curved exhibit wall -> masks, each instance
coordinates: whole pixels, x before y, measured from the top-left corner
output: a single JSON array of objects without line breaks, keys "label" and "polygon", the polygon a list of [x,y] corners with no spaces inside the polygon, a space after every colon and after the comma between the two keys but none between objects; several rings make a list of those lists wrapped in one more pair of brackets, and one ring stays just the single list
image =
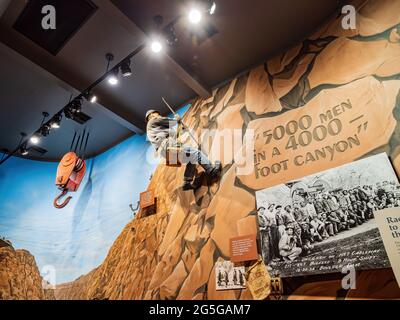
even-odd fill
[{"label": "curved exhibit wall", "polygon": [[[255,219],[257,191],[323,171],[383,152],[388,154],[396,171],[400,172],[399,124],[400,106],[400,18],[400,2],[389,0],[351,1],[357,8],[357,29],[345,31],[342,27],[342,16],[338,15],[303,42],[215,90],[210,98],[196,100],[183,119],[199,135],[206,129],[230,132],[238,130],[245,150],[250,149],[250,159],[257,159],[249,172],[238,172],[241,165],[231,153],[224,155],[222,179],[212,184],[203,178],[201,188],[184,193],[180,187],[184,168],[172,168],[161,165],[155,170],[149,187],[153,189],[157,198],[157,214],[132,221],[122,230],[101,266],[70,284],[58,288],[57,299],[253,299],[249,289],[217,290],[217,263],[230,259],[230,239],[256,233]],[[334,278],[318,274],[300,278],[286,278],[284,286],[286,295],[296,294],[299,298],[328,297],[335,300],[342,290],[341,281],[343,275],[339,273]],[[357,289],[345,293],[348,298],[360,297],[391,298],[400,296],[400,292],[391,269],[361,271],[357,278]],[[247,134],[255,138],[254,145],[244,139]],[[218,159],[216,155],[211,153],[211,158]]]},{"label": "curved exhibit wall", "polygon": [[[39,268],[43,272],[54,266],[56,273],[56,282],[61,283],[70,281],[90,271],[103,261],[111,245],[128,221],[134,217],[129,205],[136,206],[140,193],[146,190],[150,177],[158,163],[158,159],[154,158],[154,152],[145,135],[135,135],[102,154],[88,160],[86,175],[77,193],[69,193],[74,197],[66,208],[60,210],[53,208],[53,200],[60,192],[55,185],[55,177],[58,163],[35,161],[13,157],[0,167],[0,234],[12,241],[14,247],[28,250],[35,258]],[[178,113],[183,114],[189,107],[184,107]]]}]

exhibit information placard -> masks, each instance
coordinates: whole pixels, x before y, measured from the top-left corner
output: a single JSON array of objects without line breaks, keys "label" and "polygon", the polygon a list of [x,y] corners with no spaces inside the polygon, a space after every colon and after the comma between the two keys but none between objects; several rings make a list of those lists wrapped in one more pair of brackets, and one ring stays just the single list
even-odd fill
[{"label": "exhibit information placard", "polygon": [[147,190],[149,191],[142,192],[140,195],[140,205],[141,209],[144,209],[154,205],[155,203],[155,197],[154,190]]},{"label": "exhibit information placard", "polygon": [[389,208],[381,210],[375,212],[375,219],[385,246],[386,251],[388,255],[392,268],[399,286],[400,288],[400,210],[399,206],[394,208]]},{"label": "exhibit information placard", "polygon": [[230,247],[231,261],[236,263],[239,262],[250,261],[259,259],[258,258],[256,237],[255,233],[254,235],[248,235],[239,237],[231,238],[230,241]]}]

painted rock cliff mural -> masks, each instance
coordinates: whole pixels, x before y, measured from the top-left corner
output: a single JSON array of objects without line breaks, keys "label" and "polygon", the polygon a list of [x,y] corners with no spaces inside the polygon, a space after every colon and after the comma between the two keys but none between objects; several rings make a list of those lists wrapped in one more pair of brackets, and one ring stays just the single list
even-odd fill
[{"label": "painted rock cliff mural", "polygon": [[[248,290],[215,291],[215,262],[220,258],[229,259],[229,239],[255,229],[255,191],[384,151],[388,153],[396,170],[400,174],[400,1],[375,0],[355,3],[359,9],[356,30],[344,30],[341,26],[341,15],[332,20],[303,42],[214,91],[212,97],[195,101],[183,119],[198,135],[205,129],[242,129],[241,151],[252,148],[252,173],[239,174],[239,166],[233,155],[223,158],[223,177],[218,183],[210,184],[200,172],[202,187],[195,191],[183,192],[180,188],[184,168],[171,168],[161,164],[154,174],[148,189],[154,189],[157,197],[157,214],[146,217],[141,213],[127,225],[113,245],[104,263],[90,273],[73,282],[59,286],[56,291],[56,298],[64,299],[252,299]],[[340,275],[285,279],[284,286],[291,299],[300,298],[400,298],[400,293],[391,270],[362,271],[358,277],[359,288],[341,296]],[[254,148],[244,138],[249,132],[254,138]]]}]

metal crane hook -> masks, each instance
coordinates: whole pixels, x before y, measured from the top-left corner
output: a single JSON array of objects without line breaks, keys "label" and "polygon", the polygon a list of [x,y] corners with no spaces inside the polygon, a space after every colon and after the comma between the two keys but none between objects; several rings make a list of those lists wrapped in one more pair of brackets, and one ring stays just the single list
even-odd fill
[{"label": "metal crane hook", "polygon": [[61,209],[68,205],[68,204],[72,198],[71,196],[67,197],[64,201],[63,203],[59,204],[58,205],[58,201],[68,193],[68,189],[64,189],[60,195],[55,198],[53,204],[55,208],[60,209]]}]

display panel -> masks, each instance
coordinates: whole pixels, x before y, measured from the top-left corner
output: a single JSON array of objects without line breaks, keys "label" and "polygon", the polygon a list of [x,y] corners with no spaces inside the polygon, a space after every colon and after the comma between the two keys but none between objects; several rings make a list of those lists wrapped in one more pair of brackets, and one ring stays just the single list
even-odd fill
[{"label": "display panel", "polygon": [[256,196],[263,258],[270,271],[277,273],[282,277],[290,277],[325,273],[342,272],[344,267],[353,266],[356,270],[373,269],[391,267],[372,212],[377,210],[400,205],[400,190],[397,177],[386,154],[382,153],[371,157],[270,188],[256,192]]}]

